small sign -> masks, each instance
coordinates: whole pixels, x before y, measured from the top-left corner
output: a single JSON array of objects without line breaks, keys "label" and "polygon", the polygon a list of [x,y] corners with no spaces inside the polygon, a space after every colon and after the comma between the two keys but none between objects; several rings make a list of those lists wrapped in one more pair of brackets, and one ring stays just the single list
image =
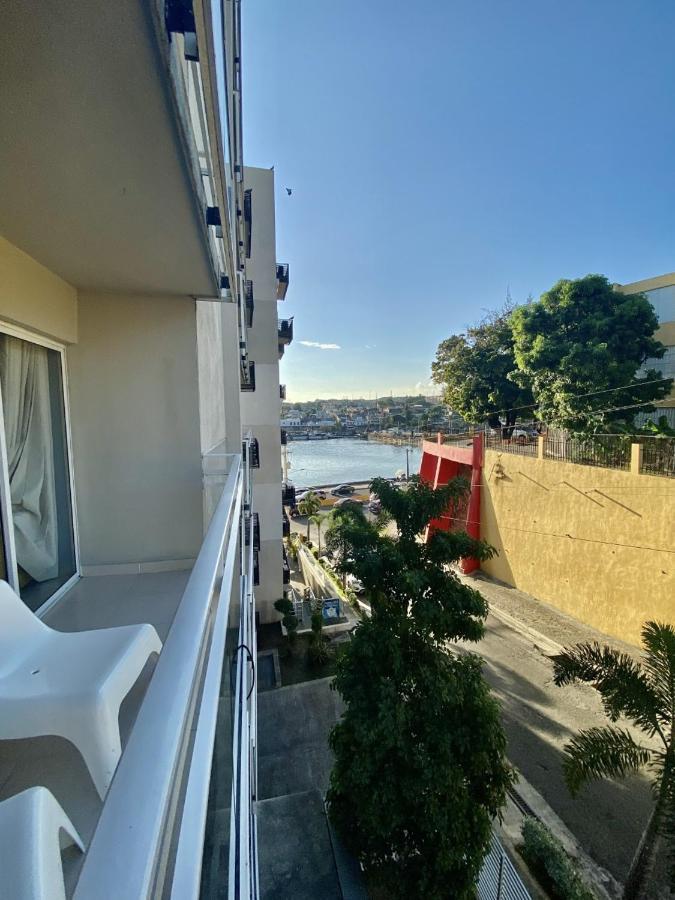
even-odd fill
[{"label": "small sign", "polygon": [[323,601],[322,613],[323,615],[324,621],[334,621],[340,618],[340,598],[332,598]]}]

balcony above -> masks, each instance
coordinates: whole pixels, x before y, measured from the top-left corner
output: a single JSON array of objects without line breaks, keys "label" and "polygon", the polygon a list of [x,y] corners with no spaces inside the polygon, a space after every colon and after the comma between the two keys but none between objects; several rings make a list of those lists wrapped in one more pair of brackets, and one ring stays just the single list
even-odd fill
[{"label": "balcony above", "polygon": [[293,507],[295,506],[296,489],[294,485],[286,482],[282,484],[282,501],[283,505]]},{"label": "balcony above", "polygon": [[255,367],[255,363],[247,359],[241,361],[240,372],[240,390],[243,392],[253,392],[256,388]]},{"label": "balcony above", "polygon": [[253,324],[254,309],[253,282],[249,280],[245,280],[245,287],[244,297],[245,301],[245,319],[247,328],[251,328]]},{"label": "balcony above", "polygon": [[280,344],[289,345],[293,339],[293,319],[292,317],[288,319],[281,319],[278,323],[278,340]]},{"label": "balcony above", "polygon": [[219,275],[210,256],[210,238],[187,143],[172,98],[169,57],[177,53],[159,16],[152,11],[160,5],[130,1],[48,4],[17,2],[3,5],[0,62],[0,234],[76,288],[116,292],[219,297]]},{"label": "balcony above", "polygon": [[285,299],[289,283],[289,264],[277,264],[276,269],[277,295],[277,300],[282,301]]},{"label": "balcony above", "polygon": [[284,384],[280,384],[279,391],[280,396],[280,400],[285,401],[286,399],[286,385]]}]

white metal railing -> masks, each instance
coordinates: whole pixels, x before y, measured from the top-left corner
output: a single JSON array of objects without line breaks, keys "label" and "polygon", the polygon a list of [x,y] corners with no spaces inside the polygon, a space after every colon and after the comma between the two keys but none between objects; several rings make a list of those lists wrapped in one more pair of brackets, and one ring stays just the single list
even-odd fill
[{"label": "white metal railing", "polygon": [[495,834],[493,832],[491,848],[483,863],[477,886],[478,900],[531,900],[530,895],[509,857]]},{"label": "white metal railing", "polygon": [[[255,620],[253,516],[249,517],[248,524],[242,515],[240,547],[241,559],[241,611],[236,659],[236,670],[233,733],[233,778],[230,814],[230,830],[228,892],[229,900],[256,900],[258,896],[257,831],[254,805],[257,792],[257,707],[256,674],[257,652]],[[244,509],[251,509],[252,487],[249,475],[250,453],[246,452]],[[248,541],[244,531],[247,526],[249,530]]]},{"label": "white metal railing", "polygon": [[[233,596],[241,601],[240,643],[248,646],[255,662],[255,631],[251,540],[248,549],[241,538],[242,508],[252,502],[248,469],[239,455],[232,455],[221,494],[132,731],[109,790],[75,889],[74,900],[148,900],[159,896],[190,900],[199,896],[206,815],[227,630]],[[232,833],[231,849],[240,871],[238,885],[249,889],[229,896],[240,898],[257,898],[257,861],[253,799],[255,795],[255,675],[246,655],[237,657],[235,756],[233,785],[239,818]]]}]

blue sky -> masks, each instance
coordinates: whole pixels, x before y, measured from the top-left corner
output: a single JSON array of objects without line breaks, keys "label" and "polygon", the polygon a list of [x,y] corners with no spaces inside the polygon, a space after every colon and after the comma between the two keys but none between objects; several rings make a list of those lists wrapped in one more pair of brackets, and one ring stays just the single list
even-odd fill
[{"label": "blue sky", "polygon": [[[675,271],[675,119],[673,115],[675,6],[670,0],[583,0],[416,0],[244,0],[243,7],[245,156],[248,164],[275,168],[277,193],[277,256],[290,264],[290,288],[279,314],[295,316],[295,338],[281,365],[290,400],[411,392],[428,384],[430,364],[439,341],[481,318],[484,310],[501,306],[508,288],[516,302],[540,294],[560,278],[599,272],[620,283]],[[339,350],[303,345],[301,341],[339,345]]]}]

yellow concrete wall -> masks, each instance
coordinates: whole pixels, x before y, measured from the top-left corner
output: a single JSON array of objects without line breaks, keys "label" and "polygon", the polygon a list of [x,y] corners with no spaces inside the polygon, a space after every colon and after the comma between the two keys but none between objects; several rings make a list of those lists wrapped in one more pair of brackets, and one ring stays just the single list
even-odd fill
[{"label": "yellow concrete wall", "polygon": [[527,592],[602,631],[638,645],[642,623],[650,618],[675,624],[675,479],[579,465],[486,450],[481,493],[481,534],[500,554],[482,567],[490,575]]},{"label": "yellow concrete wall", "polygon": [[76,289],[0,236],[0,318],[38,332],[66,343],[77,341],[77,293]]}]

